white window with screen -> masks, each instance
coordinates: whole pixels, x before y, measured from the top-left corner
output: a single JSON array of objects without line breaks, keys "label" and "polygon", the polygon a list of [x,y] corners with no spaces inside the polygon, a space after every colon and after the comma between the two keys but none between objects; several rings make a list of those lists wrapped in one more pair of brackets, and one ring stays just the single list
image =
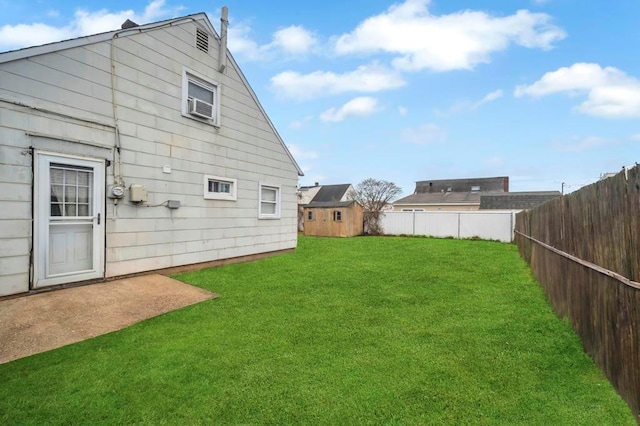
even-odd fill
[{"label": "white window with screen", "polygon": [[259,183],[259,219],[280,219],[280,196],[281,190],[279,185],[275,185],[263,183]]},{"label": "white window with screen", "polygon": [[233,179],[210,175],[204,175],[204,199],[211,199],[224,200],[237,201],[237,179]]},{"label": "white window with screen", "polygon": [[182,115],[186,117],[198,120],[215,126],[219,126],[220,118],[220,86],[217,82],[203,77],[188,69],[183,69],[182,88]]}]

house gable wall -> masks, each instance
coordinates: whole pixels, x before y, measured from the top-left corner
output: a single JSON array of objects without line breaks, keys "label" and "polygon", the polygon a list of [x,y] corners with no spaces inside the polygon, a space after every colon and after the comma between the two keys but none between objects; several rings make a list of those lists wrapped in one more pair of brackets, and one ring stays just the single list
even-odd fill
[{"label": "house gable wall", "polygon": [[[126,187],[132,184],[142,184],[148,191],[148,208],[129,202],[127,196],[116,205],[112,199],[106,199],[106,277],[292,248],[296,246],[297,199],[295,194],[298,170],[231,57],[223,74],[218,72],[218,43],[214,34],[210,34],[209,53],[200,52],[194,44],[196,28],[210,27],[203,14],[198,22],[188,21],[115,39],[112,52],[108,40],[0,64],[0,143],[3,151],[0,178],[4,189],[0,197],[0,295],[27,291],[29,280],[29,255],[31,248],[31,203],[32,169],[30,147],[68,154],[95,156],[110,161],[106,177],[107,183],[114,183],[119,166]],[[181,115],[182,75],[184,67],[221,83],[221,122],[219,128]],[[259,182],[270,182],[281,187],[281,218],[276,220],[258,220]],[[222,176],[237,180],[237,201],[211,200],[203,197],[203,175]],[[111,56],[114,61],[115,98],[122,157],[117,156],[111,85]],[[168,200],[180,200],[180,209],[171,210],[162,205]]]}]

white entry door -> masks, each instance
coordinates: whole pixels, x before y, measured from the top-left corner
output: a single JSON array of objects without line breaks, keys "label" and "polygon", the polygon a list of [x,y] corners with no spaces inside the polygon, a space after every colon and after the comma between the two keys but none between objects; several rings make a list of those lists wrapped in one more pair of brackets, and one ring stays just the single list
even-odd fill
[{"label": "white entry door", "polygon": [[36,152],[35,165],[35,191],[34,280],[32,285],[36,288],[104,277],[104,239],[104,161],[77,157],[70,157],[47,153]]}]

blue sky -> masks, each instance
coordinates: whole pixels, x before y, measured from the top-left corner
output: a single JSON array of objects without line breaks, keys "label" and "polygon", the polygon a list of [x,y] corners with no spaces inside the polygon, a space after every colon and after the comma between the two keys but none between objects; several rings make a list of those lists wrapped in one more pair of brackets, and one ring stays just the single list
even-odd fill
[{"label": "blue sky", "polygon": [[615,172],[640,160],[640,33],[637,29],[640,4],[637,0],[483,0],[329,1],[241,0],[216,1],[146,0],[111,1],[63,0],[15,1],[0,0],[0,52],[115,29],[128,17],[141,24],[197,12],[206,12],[217,29],[222,5],[228,5],[230,14],[229,47],[276,127],[305,173],[300,185],[355,183],[369,177],[392,181],[402,187],[404,196],[413,192],[415,180],[509,176],[511,191],[560,190],[564,181],[566,193],[597,180],[603,172]]}]

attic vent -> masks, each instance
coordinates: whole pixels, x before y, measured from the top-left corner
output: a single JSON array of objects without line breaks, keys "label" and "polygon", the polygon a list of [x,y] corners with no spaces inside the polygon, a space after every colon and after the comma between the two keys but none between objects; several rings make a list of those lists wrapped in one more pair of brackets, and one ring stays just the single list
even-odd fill
[{"label": "attic vent", "polygon": [[209,40],[209,35],[205,31],[198,29],[196,29],[196,47],[200,50],[206,53],[208,53]]}]

